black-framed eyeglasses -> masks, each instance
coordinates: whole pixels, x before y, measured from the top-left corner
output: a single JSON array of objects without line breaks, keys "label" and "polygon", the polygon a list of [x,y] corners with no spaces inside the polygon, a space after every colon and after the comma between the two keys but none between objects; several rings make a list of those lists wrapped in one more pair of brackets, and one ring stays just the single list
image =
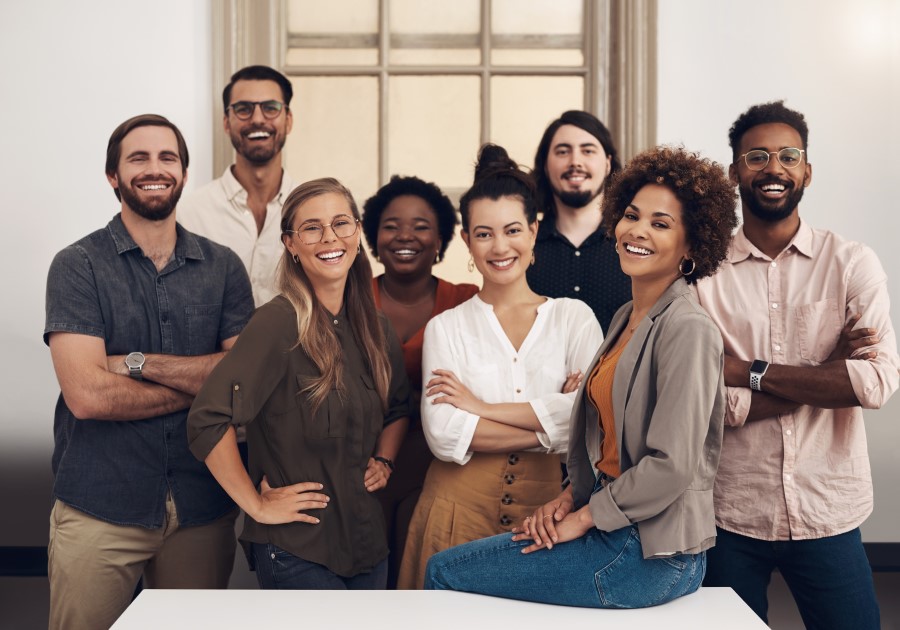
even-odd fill
[{"label": "black-framed eyeglasses", "polygon": [[359,220],[347,215],[339,215],[333,219],[331,223],[327,224],[312,221],[302,224],[298,230],[285,230],[284,234],[296,234],[302,243],[308,245],[318,244],[322,241],[324,234],[326,228],[330,227],[336,236],[343,239],[351,237],[357,232],[358,228]]},{"label": "black-framed eyeglasses", "polygon": [[265,101],[238,101],[230,105],[229,108],[239,120],[249,120],[253,116],[256,106],[259,106],[263,116],[267,119],[274,119],[286,108],[285,104],[276,100],[269,100]]},{"label": "black-framed eyeglasses", "polygon": [[776,155],[777,160],[784,168],[791,169],[796,167],[801,163],[805,150],[792,147],[788,147],[777,151],[768,152],[761,149],[752,150],[740,156],[744,161],[748,169],[755,171],[762,171],[769,163],[770,155]]}]

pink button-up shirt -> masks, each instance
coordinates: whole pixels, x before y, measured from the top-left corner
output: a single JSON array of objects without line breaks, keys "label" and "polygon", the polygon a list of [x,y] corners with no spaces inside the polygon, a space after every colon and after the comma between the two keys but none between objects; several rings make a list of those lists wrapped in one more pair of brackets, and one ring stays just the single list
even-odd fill
[{"label": "pink button-up shirt", "polygon": [[817,366],[830,355],[848,318],[859,312],[862,316],[856,327],[874,327],[880,336],[875,360],[847,360],[848,375],[861,406],[843,409],[824,409],[803,405],[792,412],[745,424],[753,392],[747,387],[729,387],[723,447],[714,492],[717,524],[725,530],[763,540],[813,539],[839,534],[857,527],[873,511],[872,485],[862,408],[880,408],[898,387],[900,363],[890,315],[885,272],[872,249],[824,230],[815,230],[803,222],[791,243],[773,260],[748,241],[742,229],[736,234],[729,255],[718,273],[696,285],[700,301],[722,332],[726,354],[745,360],[762,359],[771,363],[799,366]]}]

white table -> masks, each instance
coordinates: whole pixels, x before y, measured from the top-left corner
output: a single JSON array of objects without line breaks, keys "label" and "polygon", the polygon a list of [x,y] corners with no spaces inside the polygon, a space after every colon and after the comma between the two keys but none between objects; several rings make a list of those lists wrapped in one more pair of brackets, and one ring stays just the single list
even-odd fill
[{"label": "white table", "polygon": [[609,628],[667,630],[696,630],[704,628],[727,628],[731,630],[766,630],[765,626],[730,588],[701,588],[698,592],[661,606],[637,610],[603,610],[547,605],[446,591],[273,591],[249,590],[144,590],[114,625],[112,630],[193,630],[207,628],[219,630],[250,630],[269,628],[286,628],[384,630],[426,629],[431,630],[477,630],[483,628],[576,628],[575,624],[584,623],[583,628]]}]

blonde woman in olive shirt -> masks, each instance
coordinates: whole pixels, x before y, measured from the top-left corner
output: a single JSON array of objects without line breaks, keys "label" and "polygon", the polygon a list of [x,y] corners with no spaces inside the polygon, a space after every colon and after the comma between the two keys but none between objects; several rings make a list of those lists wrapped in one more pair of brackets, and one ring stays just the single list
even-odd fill
[{"label": "blonde woman in olive shirt", "polygon": [[[293,191],[283,207],[282,228],[285,251],[279,272],[280,295],[258,310],[233,348],[214,371],[196,399],[188,419],[190,447],[195,456],[205,461],[213,475],[248,516],[241,538],[262,588],[293,589],[363,589],[385,587],[388,554],[380,505],[373,492],[385,486],[391,472],[388,462],[395,457],[408,423],[408,386],[400,346],[386,318],[376,313],[371,285],[371,267],[360,247],[359,214],[350,192],[334,179],[308,181]],[[250,475],[245,471],[238,456],[234,426],[247,426]]]}]

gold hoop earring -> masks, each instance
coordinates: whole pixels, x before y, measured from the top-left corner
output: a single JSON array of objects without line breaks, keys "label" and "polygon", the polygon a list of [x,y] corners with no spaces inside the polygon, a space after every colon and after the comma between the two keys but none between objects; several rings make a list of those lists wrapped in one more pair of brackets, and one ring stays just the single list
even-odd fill
[{"label": "gold hoop earring", "polygon": [[618,254],[618,240],[614,241],[614,248],[616,253]]},{"label": "gold hoop earring", "polygon": [[469,273],[473,273],[475,269],[475,266],[474,259],[470,254],[470,258],[467,265],[467,270],[468,268]]},{"label": "gold hoop earring", "polygon": [[[687,277],[691,275],[695,272],[696,268],[696,262],[692,259],[687,259],[683,257],[679,264],[679,271],[681,275]],[[691,263],[691,267],[689,271],[685,271],[685,266],[684,266],[687,262]]]}]

